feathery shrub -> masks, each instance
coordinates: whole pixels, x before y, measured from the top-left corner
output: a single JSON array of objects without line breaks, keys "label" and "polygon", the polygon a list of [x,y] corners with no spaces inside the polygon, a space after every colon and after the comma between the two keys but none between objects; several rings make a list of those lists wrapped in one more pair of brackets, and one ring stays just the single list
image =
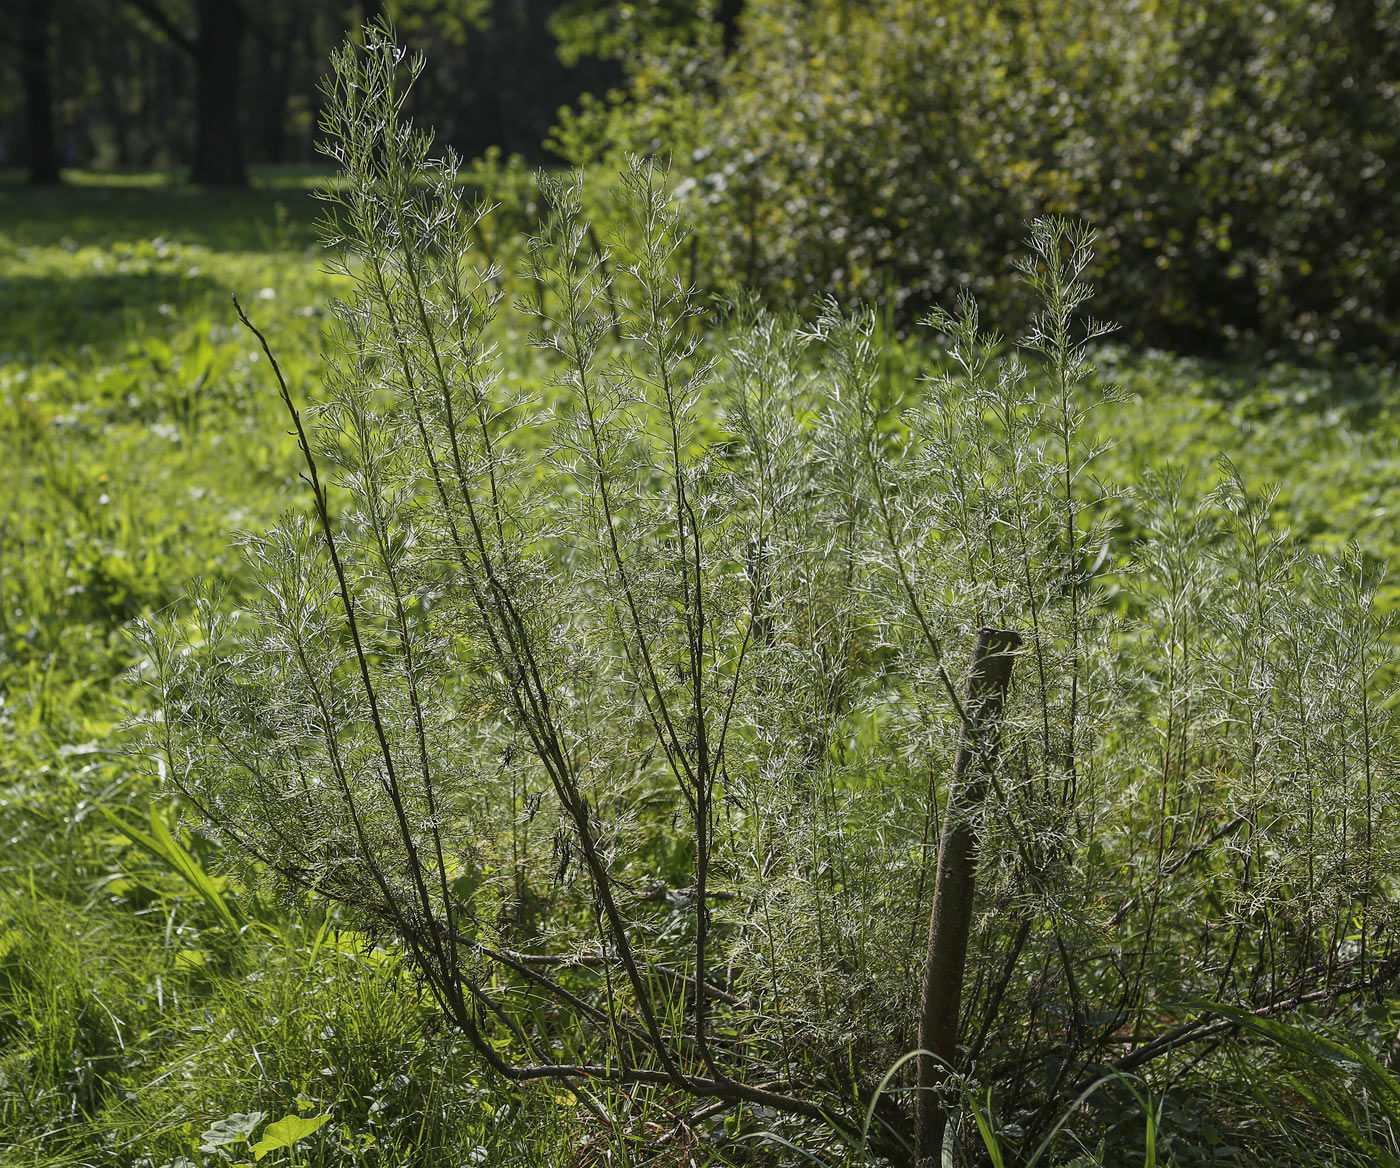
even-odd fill
[{"label": "feathery shrub", "polygon": [[[1105,327],[1083,318],[1092,236],[1060,219],[1037,220],[1020,273],[1040,310],[1010,351],[983,329],[971,299],[927,321],[948,343],[943,368],[922,385],[904,384],[883,363],[873,313],[827,303],[809,326],[740,310],[716,333],[684,276],[686,228],[655,164],[631,160],[614,194],[629,228],[605,247],[584,220],[582,178],[542,179],[548,215],[527,246],[527,295],[508,308],[501,272],[473,260],[478,207],[401,112],[409,63],[381,29],[338,53],[326,103],[331,153],[345,173],[328,198],[329,232],[355,288],[341,304],[322,386],[306,407],[279,386],[304,459],[310,508],[241,541],[257,587],[233,600],[197,587],[188,608],[144,627],[144,678],[156,700],[141,745],[250,880],[333,899],[409,956],[443,1015],[503,1077],[587,1086],[599,1082],[688,1098],[695,1116],[751,1107],[857,1136],[872,1105],[878,1149],[900,1160],[977,1138],[972,1123],[944,1127],[964,1090],[989,1088],[1031,1141],[1101,1069],[1136,1070],[1229,1024],[1183,1003],[1211,999],[1270,1016],[1376,985],[1395,973],[1392,644],[1371,600],[1376,568],[1353,550],[1331,561],[1304,555],[1228,461],[1206,505],[1186,506],[1180,474],[1162,470],[1137,493],[1096,480],[1086,418],[1117,400],[1093,375],[1091,345]],[[505,377],[496,320],[508,310],[528,315],[545,378]],[[921,1092],[878,1092],[884,1069],[922,1044],[896,1078]]]}]

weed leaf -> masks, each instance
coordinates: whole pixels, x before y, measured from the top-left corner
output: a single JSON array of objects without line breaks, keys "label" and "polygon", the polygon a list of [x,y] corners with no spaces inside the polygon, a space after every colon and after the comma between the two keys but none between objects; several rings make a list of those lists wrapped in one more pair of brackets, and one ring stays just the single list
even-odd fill
[{"label": "weed leaf", "polygon": [[256,1160],[261,1160],[270,1153],[285,1148],[291,1148],[300,1140],[310,1136],[330,1120],[329,1113],[312,1117],[303,1117],[295,1115],[289,1115],[270,1124],[265,1131],[263,1137],[252,1148]]}]

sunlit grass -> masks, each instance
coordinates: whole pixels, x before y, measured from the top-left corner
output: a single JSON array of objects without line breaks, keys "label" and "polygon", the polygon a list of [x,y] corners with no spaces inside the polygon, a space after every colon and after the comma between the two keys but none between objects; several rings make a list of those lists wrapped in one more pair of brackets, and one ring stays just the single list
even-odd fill
[{"label": "sunlit grass", "polygon": [[[121,175],[66,172],[69,190],[30,192],[8,174],[0,182],[0,842],[0,1163],[162,1165],[193,1157],[208,1125],[232,1113],[328,1115],[299,1164],[544,1163],[569,1153],[550,1099],[506,1095],[432,1021],[392,955],[295,906],[244,902],[245,928],[231,931],[191,882],[122,835],[97,809],[108,806],[137,824],[147,819],[154,786],[139,764],[114,752],[114,732],[134,700],[119,676],[134,662],[124,625],[173,601],[195,574],[240,583],[229,533],[267,525],[304,492],[263,361],[237,323],[228,296],[236,292],[266,332],[295,389],[318,375],[324,302],[338,291],[316,248],[314,171],[254,172],[255,189],[241,194],[199,194],[163,171]],[[1213,455],[1223,448],[1253,478],[1287,478],[1283,507],[1312,541],[1329,547],[1355,535],[1370,552],[1400,560],[1393,484],[1400,476],[1400,385],[1394,373],[1227,368],[1124,353],[1107,364],[1137,401],[1117,416],[1134,420],[1105,458],[1115,473],[1170,458],[1192,468],[1199,494],[1209,488]],[[214,845],[180,836],[202,867],[216,864]],[[521,344],[503,353],[512,375],[531,376]],[[161,810],[178,835],[176,811]]]},{"label": "sunlit grass", "polygon": [[[468,1162],[485,1145],[500,1163],[523,1132],[544,1135],[540,1119],[523,1126],[440,1034],[388,954],[324,921],[306,925],[295,911],[259,903],[238,916],[251,922],[235,935],[187,880],[114,829],[103,808],[140,824],[155,792],[141,764],[115,753],[113,735],[131,700],[118,677],[133,661],[124,623],[173,601],[192,574],[236,580],[229,533],[265,525],[302,490],[260,360],[234,325],[231,292],[257,311],[293,379],[317,373],[323,305],[337,284],[322,272],[306,173],[239,196],[203,196],[164,182],[161,176],[69,175],[73,188],[52,193],[0,187],[0,748],[0,1120],[0,1161],[11,1164],[198,1162],[201,1133],[228,1113],[329,1114],[298,1163]],[[185,839],[201,864],[213,856],[209,843]],[[162,803],[159,815],[174,825],[179,813]]]}]

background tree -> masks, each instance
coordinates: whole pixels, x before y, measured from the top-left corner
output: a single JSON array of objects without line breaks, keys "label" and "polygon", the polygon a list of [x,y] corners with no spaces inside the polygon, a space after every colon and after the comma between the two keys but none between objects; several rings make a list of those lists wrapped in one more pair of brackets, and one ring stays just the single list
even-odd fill
[{"label": "background tree", "polygon": [[636,4],[607,0],[562,0],[551,19],[561,58],[571,63],[591,58],[620,61],[634,67],[649,53],[664,52],[672,46],[694,44],[717,28],[720,33],[719,44],[725,56],[737,47],[744,0],[702,0],[698,3],[688,3],[683,0],[654,0],[650,3]]},{"label": "background tree", "polygon": [[188,56],[193,63],[195,78],[195,139],[191,178],[197,185],[213,187],[242,187],[248,183],[243,159],[242,130],[238,100],[242,44],[249,24],[240,0],[194,0],[194,29],[191,33],[162,7],[158,0],[127,0],[159,33]]},{"label": "background tree", "polygon": [[[27,109],[42,110],[46,74],[55,157],[78,166],[191,166],[191,179],[205,186],[237,186],[247,181],[246,163],[314,162],[320,99],[318,88],[327,52],[351,29],[382,14],[393,20],[407,44],[431,51],[431,65],[412,96],[412,112],[439,125],[442,139],[470,157],[493,147],[540,161],[547,156],[543,144],[562,107],[622,81],[616,60],[559,50],[554,19],[561,0],[372,0],[356,5],[340,0],[127,0],[119,4],[74,0],[52,5],[27,1],[10,35],[13,52],[0,55],[0,75],[13,86],[0,92],[0,135],[27,161]],[[43,53],[28,43],[46,35],[51,47]]]},{"label": "background tree", "polygon": [[58,151],[55,136],[53,101],[52,5],[46,0],[25,0],[21,15],[20,51],[27,134],[28,178],[31,185],[53,185],[60,181]]},{"label": "background tree", "polygon": [[1212,354],[1245,349],[1393,357],[1400,349],[1400,243],[1393,228],[1400,205],[1400,94],[1393,82],[1400,53],[1400,6],[1392,0],[1351,0],[1330,6],[1287,0],[1262,5],[1226,0],[1186,6],[1050,0],[977,6],[908,0],[749,0],[741,43],[726,60],[716,37],[650,41],[626,59],[629,87],[608,112],[590,104],[564,121],[557,148],[580,164],[629,151],[672,151],[703,225],[702,256],[717,282],[737,276],[775,304],[800,309],[828,290],[847,300],[891,299],[904,323],[971,284],[985,303],[1025,319],[1009,263],[1025,222],[1047,210],[1085,218],[1105,232],[1096,274],[1105,308],[1137,343]]}]

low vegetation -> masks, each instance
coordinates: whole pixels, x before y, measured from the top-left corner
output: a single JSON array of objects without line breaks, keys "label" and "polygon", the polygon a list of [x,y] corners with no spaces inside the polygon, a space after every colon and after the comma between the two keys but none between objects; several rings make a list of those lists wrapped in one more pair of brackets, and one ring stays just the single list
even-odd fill
[{"label": "low vegetation", "polygon": [[[339,58],[336,262],[323,274],[304,180],[280,175],[252,195],[210,197],[152,185],[43,195],[1,190],[4,333],[0,343],[0,819],[7,845],[0,915],[0,1147],[14,1164],[401,1163],[866,1162],[939,1149],[916,1116],[916,1081],[940,1092],[951,1155],[1010,1163],[1386,1162],[1395,1083],[1381,1064],[1394,1041],[1393,589],[1380,565],[1396,544],[1387,494],[1400,450],[1393,373],[1223,366],[1116,349],[1085,318],[1090,237],[1051,219],[1034,226],[1022,271],[1042,314],[1019,347],[995,339],[966,299],[905,335],[879,315],[826,305],[799,323],[741,304],[705,305],[688,289],[685,229],[659,169],[639,161],[622,174],[615,241],[586,225],[581,181],[437,167],[427,141],[399,123],[394,48],[381,39]],[[931,925],[960,832],[980,852],[953,1074],[907,1053],[937,1034],[921,991]],[[1005,710],[968,679],[979,627],[1016,632]],[[479,187],[508,201],[494,219],[474,209]],[[145,726],[136,754],[117,727]]]}]

